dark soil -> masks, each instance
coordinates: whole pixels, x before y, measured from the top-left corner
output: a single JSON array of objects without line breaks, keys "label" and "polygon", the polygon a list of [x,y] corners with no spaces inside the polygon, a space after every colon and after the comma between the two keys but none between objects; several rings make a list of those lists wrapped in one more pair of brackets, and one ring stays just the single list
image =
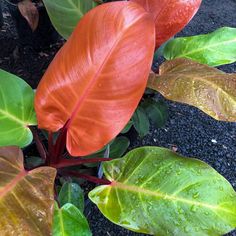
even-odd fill
[{"label": "dark soil", "polygon": [[[149,145],[161,146],[170,148],[174,147],[180,153],[186,156],[198,158],[205,161],[213,167],[227,179],[233,186],[236,190],[236,123],[219,122],[211,118],[195,108],[177,103],[167,101],[159,95],[156,95],[156,99],[165,100],[169,109],[169,118],[165,126],[160,129],[153,128],[149,135],[142,139],[132,140],[132,148],[140,146]],[[17,45],[17,35],[10,16],[5,6],[3,6],[4,12],[4,25],[0,32],[0,68],[18,75],[26,80],[29,84],[35,88],[48,65],[63,42],[60,38],[57,43],[50,45],[42,50],[38,51],[31,46],[18,47],[18,53],[15,49]],[[187,36],[211,32],[220,27],[225,26],[236,27],[236,20],[235,16],[236,8],[236,0],[204,0],[200,10],[191,22],[178,36]],[[89,202],[86,208],[86,213],[89,220],[92,231],[95,236],[128,236],[141,235],[126,230],[113,224],[104,218],[95,206]],[[227,72],[236,72],[236,63],[220,67],[223,70]],[[236,230],[228,235],[236,236]]]}]

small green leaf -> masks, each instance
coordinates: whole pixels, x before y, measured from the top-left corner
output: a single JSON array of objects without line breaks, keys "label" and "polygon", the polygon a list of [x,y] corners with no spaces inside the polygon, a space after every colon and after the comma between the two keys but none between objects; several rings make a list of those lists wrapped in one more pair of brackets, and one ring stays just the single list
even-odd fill
[{"label": "small green leaf", "polygon": [[117,158],[122,157],[124,153],[125,153],[128,148],[130,144],[130,140],[126,137],[122,136],[120,136],[116,138],[114,142],[110,145],[110,153],[109,157],[112,158]]},{"label": "small green leaf", "polygon": [[131,128],[133,124],[132,120],[131,119],[121,132],[121,134],[124,134],[128,132]]},{"label": "small green leaf", "polygon": [[224,27],[205,35],[200,35],[189,37],[176,38],[167,44],[164,49],[164,57],[169,60],[177,58],[186,58],[194,60],[200,63],[206,64],[210,66],[217,66],[232,63],[236,61],[236,28]]},{"label": "small green leaf", "polygon": [[139,105],[135,112],[132,118],[133,124],[140,137],[143,137],[148,134],[150,127],[150,123],[147,115],[144,109],[140,106]]},{"label": "small green leaf", "polygon": [[152,121],[157,128],[163,127],[167,121],[168,113],[167,107],[165,103],[160,101],[156,101],[153,99],[145,99],[143,103],[141,104],[144,109],[145,109],[146,113],[148,116]]},{"label": "small green leaf", "polygon": [[62,206],[68,203],[70,203],[74,205],[82,212],[84,211],[84,195],[83,191],[79,185],[75,183],[73,183],[65,182],[62,187],[60,191],[58,196],[58,200],[60,204],[60,206]]},{"label": "small green leaf", "polygon": [[60,34],[66,39],[69,37],[75,28],[80,19],[91,9],[98,5],[99,4],[92,0],[43,0],[45,6],[47,10],[49,16],[55,28],[58,32]]},{"label": "small green leaf", "polygon": [[85,217],[78,208],[76,208],[73,204],[69,203],[65,204],[62,208],[59,209],[57,204],[55,202],[54,209],[53,230],[53,236],[92,236],[88,223]]},{"label": "small green leaf", "polygon": [[138,232],[154,235],[164,235],[168,236],[177,235],[186,236],[193,235],[210,236],[208,235],[217,236],[222,235],[232,230],[236,227],[236,193],[228,181],[211,167],[202,161],[192,158],[185,158],[168,149],[156,147],[142,147],[130,151],[125,157],[108,162],[103,163],[103,170],[106,177],[112,184],[97,187],[89,193],[89,197],[98,207],[105,216],[114,223],[131,230]]},{"label": "small green leaf", "polygon": [[5,71],[0,69],[0,124],[0,146],[8,146],[13,145],[22,147],[26,146],[32,142],[32,134],[28,126],[37,124],[36,117],[33,104],[34,100],[34,92],[30,86],[24,81],[18,77]]}]

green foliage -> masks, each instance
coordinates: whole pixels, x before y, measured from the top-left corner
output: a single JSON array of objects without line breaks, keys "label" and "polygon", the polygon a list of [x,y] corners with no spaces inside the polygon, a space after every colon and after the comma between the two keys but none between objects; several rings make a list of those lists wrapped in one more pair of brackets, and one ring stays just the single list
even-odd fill
[{"label": "green foliage", "polygon": [[160,128],[164,126],[167,120],[168,116],[168,112],[167,107],[165,103],[161,101],[156,101],[153,99],[145,99],[143,103],[141,105],[144,109],[150,120],[154,123],[155,127]]},{"label": "green foliage", "polygon": [[132,120],[134,127],[138,133],[141,138],[148,134],[150,127],[150,123],[147,115],[144,109],[140,106],[136,109],[136,110],[134,114],[133,115]]},{"label": "green foliage", "polygon": [[91,0],[43,0],[44,4],[46,8],[50,18],[56,30],[66,39],[69,37],[82,17],[91,9],[98,5],[95,1]]},{"label": "green foliage", "polygon": [[85,217],[80,210],[70,203],[65,204],[63,207],[59,208],[57,204],[58,203],[55,203],[54,208],[53,230],[53,236],[92,236],[88,223]]},{"label": "green foliage", "polygon": [[164,51],[164,57],[169,60],[176,58],[186,58],[194,60],[200,63],[206,64],[210,66],[217,66],[232,63],[236,61],[236,28],[223,27],[211,33],[204,35],[200,35],[189,37],[177,38],[171,41],[165,46]]},{"label": "green foliage", "polygon": [[230,184],[219,174],[212,168],[205,163],[196,159],[183,157],[165,148],[153,147],[143,147],[131,151],[123,158],[104,163],[103,164],[104,175],[111,181],[111,185],[105,185],[97,187],[89,193],[89,197],[99,208],[102,213],[111,221],[121,226],[134,231],[155,235],[221,235],[230,231],[236,227],[236,193]]},{"label": "green foliage", "polygon": [[84,195],[83,191],[79,185],[75,183],[65,182],[60,190],[58,197],[58,200],[60,204],[60,206],[62,206],[68,203],[70,203],[74,205],[82,212],[84,211]]},{"label": "green foliage", "polygon": [[33,105],[34,97],[34,92],[28,84],[18,77],[5,71],[0,69],[0,123],[1,121],[0,130],[0,146],[4,146],[15,145],[22,147],[26,146],[32,142],[32,134],[29,128],[30,125],[36,125],[37,123],[34,109]]}]

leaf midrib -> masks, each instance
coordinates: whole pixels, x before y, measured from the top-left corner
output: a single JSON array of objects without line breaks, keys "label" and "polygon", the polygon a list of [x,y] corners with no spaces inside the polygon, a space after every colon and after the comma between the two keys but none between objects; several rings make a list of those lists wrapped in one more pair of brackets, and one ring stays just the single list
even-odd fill
[{"label": "leaf midrib", "polygon": [[3,116],[4,115],[10,119],[11,120],[25,127],[26,125],[25,121],[20,120],[20,119],[8,112],[1,109],[0,108],[0,112]]},{"label": "leaf midrib", "polygon": [[192,206],[193,205],[203,207],[211,210],[215,212],[217,210],[223,211],[231,214],[235,215],[235,213],[219,206],[208,204],[203,202],[199,202],[187,199],[172,195],[169,195],[165,193],[159,192],[155,192],[148,189],[142,188],[132,185],[124,184],[120,182],[113,181],[110,186],[112,189],[112,187],[137,193],[144,194],[147,196],[149,195],[154,197],[158,197],[162,199],[163,200],[167,200],[175,202],[180,202],[185,203]]},{"label": "leaf midrib", "polygon": [[[212,48],[214,48],[218,46],[223,44],[226,45],[231,43],[236,42],[236,39],[231,40],[225,41],[223,42],[225,43],[219,42],[221,43],[212,44],[209,46],[202,47],[198,49],[191,51],[188,52],[183,54],[182,53],[178,54],[177,53],[177,57],[182,56],[180,57],[184,57],[188,55],[194,54],[201,51],[206,50],[212,50]],[[172,56],[171,59],[176,58],[176,54],[173,58]]]}]

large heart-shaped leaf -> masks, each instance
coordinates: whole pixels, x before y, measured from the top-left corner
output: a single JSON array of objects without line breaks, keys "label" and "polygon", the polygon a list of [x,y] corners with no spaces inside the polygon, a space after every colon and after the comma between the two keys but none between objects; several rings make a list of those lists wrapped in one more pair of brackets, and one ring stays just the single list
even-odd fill
[{"label": "large heart-shaped leaf", "polygon": [[18,77],[14,75],[0,69],[0,138],[0,146],[4,146],[15,145],[22,147],[27,145],[32,142],[32,134],[28,126],[37,124],[33,103],[34,97],[34,93],[32,89],[28,84]]},{"label": "large heart-shaped leaf", "polygon": [[94,0],[43,0],[45,6],[49,15],[50,19],[52,22],[56,30],[66,39],[69,37],[75,28],[80,19],[91,9],[98,5]]},{"label": "large heart-shaped leaf", "polygon": [[178,235],[185,236],[189,235],[214,236],[221,235],[228,232],[236,227],[236,194],[234,190],[227,180],[226,180],[212,168],[205,163],[196,159],[183,157],[165,148],[151,147],[142,147],[134,150],[130,152],[123,158],[104,163],[103,167],[105,175],[112,184],[98,187],[89,193],[89,197],[99,208],[106,217],[113,222],[128,229],[153,235]]},{"label": "large heart-shaped leaf", "polygon": [[152,14],[155,22],[156,30],[156,47],[158,47],[184,28],[189,22],[195,14],[199,8],[202,0],[130,0],[137,3],[143,6],[146,10]]},{"label": "large heart-shaped leaf", "polygon": [[218,120],[229,121],[233,122],[236,121],[236,74],[228,74],[214,68],[186,59],[181,58],[163,63],[160,67],[160,75],[150,74],[148,85],[148,87],[158,91],[168,99],[189,104],[199,108],[207,114]]},{"label": "large heart-shaped leaf", "polygon": [[30,171],[26,171],[23,166],[23,155],[21,150],[16,147],[2,147],[0,150],[0,235],[35,236],[50,235],[51,231],[53,214],[54,194],[53,193],[54,179],[56,174],[56,170],[50,167],[41,167]]},{"label": "large heart-shaped leaf", "polygon": [[80,210],[70,203],[66,203],[63,207],[59,209],[57,204],[55,204],[54,214],[53,227],[53,236],[92,236],[88,223],[85,217]]},{"label": "large heart-shaped leaf", "polygon": [[176,58],[188,58],[204,64],[208,64],[210,66],[217,66],[232,63],[236,61],[236,28],[223,27],[217,30],[212,33],[204,35],[200,35],[189,37],[177,38],[171,41],[165,46],[164,50],[164,54],[165,58],[169,60]]},{"label": "large heart-shaped leaf", "polygon": [[51,64],[39,85],[36,94],[35,105],[39,127],[52,131],[57,131],[64,126],[66,122],[67,136],[67,148],[71,155],[76,156],[84,156],[94,152],[102,148],[120,132],[128,122],[137,106],[146,86],[148,76],[150,69],[154,51],[155,37],[155,29],[153,21],[150,15],[144,11],[144,9],[137,4],[130,2],[113,2],[98,6],[86,14],[79,23],[76,29],[70,38],[59,52]]}]

